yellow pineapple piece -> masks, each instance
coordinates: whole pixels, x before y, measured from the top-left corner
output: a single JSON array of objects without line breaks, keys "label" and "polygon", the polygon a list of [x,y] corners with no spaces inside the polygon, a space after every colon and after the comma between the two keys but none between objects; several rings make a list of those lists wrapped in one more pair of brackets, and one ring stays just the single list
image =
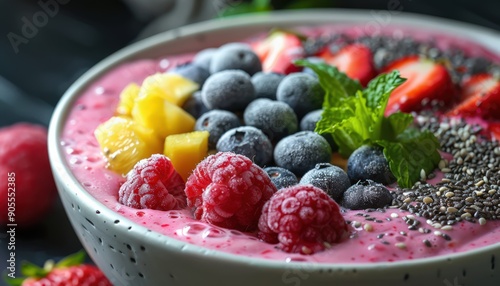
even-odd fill
[{"label": "yellow pineapple piece", "polygon": [[154,134],[152,130],[146,128],[136,123],[130,117],[114,116],[97,127],[94,133],[97,140],[100,146],[101,150],[107,161],[107,167],[112,170],[121,174],[125,174],[140,160],[149,157],[153,154],[157,153],[161,153],[162,149],[161,142]]},{"label": "yellow pineapple piece", "polygon": [[126,86],[120,94],[120,99],[119,103],[117,107],[116,114],[119,115],[129,116],[131,115],[131,111],[134,103],[135,97],[136,99],[138,95],[140,90],[140,86],[134,83],[130,83],[130,84]]},{"label": "yellow pineapple piece", "polygon": [[165,99],[151,94],[140,95],[135,101],[132,111],[132,118],[139,124],[147,128],[152,129],[159,139],[163,142],[164,138],[169,135],[189,132],[193,131],[196,119],[180,107],[171,103]]},{"label": "yellow pineapple piece", "polygon": [[187,99],[191,96],[193,92],[199,90],[199,85],[196,83],[186,78],[174,73],[157,73],[147,77],[142,84],[140,93],[142,96],[147,95],[152,95],[166,99],[169,102],[178,106],[182,106]]},{"label": "yellow pineapple piece", "polygon": [[165,140],[164,151],[164,155],[170,158],[174,167],[184,180],[186,181],[188,177],[199,162],[203,160],[208,154],[208,143],[209,131],[194,131],[187,133],[167,136]]}]

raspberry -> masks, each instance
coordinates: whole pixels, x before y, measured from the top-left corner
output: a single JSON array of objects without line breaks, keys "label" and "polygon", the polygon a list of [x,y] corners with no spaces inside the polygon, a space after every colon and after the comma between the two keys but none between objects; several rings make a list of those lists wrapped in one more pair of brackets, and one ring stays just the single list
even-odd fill
[{"label": "raspberry", "polygon": [[[1,183],[0,188],[0,225],[4,225],[8,223],[16,223],[20,226],[26,227],[37,223],[49,212],[57,196],[57,193],[49,162],[47,147],[47,131],[45,127],[28,123],[20,123],[0,129],[0,179]],[[8,217],[8,205],[15,203],[15,217]]]},{"label": "raspberry", "polygon": [[340,212],[338,204],[323,191],[320,189],[311,185],[295,185],[281,190],[273,195],[269,201],[264,207],[258,224],[259,230],[258,237],[263,240],[269,243],[278,243],[278,248],[286,252],[292,253],[311,254],[321,251],[331,246],[329,244],[340,242],[348,233],[348,226]]},{"label": "raspberry", "polygon": [[127,175],[127,179],[122,185],[119,190],[119,202],[127,206],[138,209],[148,209],[165,210],[179,209],[185,207],[186,201],[184,190],[184,181],[174,168],[170,160],[166,156],[159,154],[154,154],[150,157],[139,161]]},{"label": "raspberry", "polygon": [[195,218],[218,226],[245,231],[251,231],[256,229],[263,205],[275,193],[276,189],[266,172],[245,156],[229,152],[220,152],[208,157],[198,164],[186,183],[187,206],[193,210]]}]

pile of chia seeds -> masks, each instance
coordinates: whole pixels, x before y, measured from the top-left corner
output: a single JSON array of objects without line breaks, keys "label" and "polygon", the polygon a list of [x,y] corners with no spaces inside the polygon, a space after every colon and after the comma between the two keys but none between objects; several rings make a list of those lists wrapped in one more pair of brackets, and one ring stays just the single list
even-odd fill
[{"label": "pile of chia seeds", "polygon": [[[440,162],[439,169],[444,175],[440,182],[433,184],[426,183],[426,179],[432,178],[433,174],[426,175],[424,171],[421,175],[422,180],[409,189],[397,188],[394,193],[395,197],[392,208],[397,208],[410,212],[416,216],[427,219],[427,223],[437,228],[445,228],[461,221],[477,222],[482,225],[489,220],[500,219],[500,146],[498,141],[489,139],[481,134],[482,130],[481,126],[467,123],[464,119],[450,118],[443,118],[439,120],[436,116],[420,115],[416,121],[419,128],[432,131],[440,141],[442,151],[452,155],[453,159],[448,162],[444,160]],[[409,223],[409,229],[419,229],[418,222],[413,221]]]}]

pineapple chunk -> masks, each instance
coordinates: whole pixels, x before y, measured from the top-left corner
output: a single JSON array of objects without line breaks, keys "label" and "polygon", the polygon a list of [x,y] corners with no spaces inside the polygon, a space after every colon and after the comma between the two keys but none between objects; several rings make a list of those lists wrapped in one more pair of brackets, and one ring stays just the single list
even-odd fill
[{"label": "pineapple chunk", "polygon": [[158,96],[147,94],[149,95],[140,95],[135,101],[134,106],[132,109],[132,118],[139,124],[147,128],[152,129],[159,139],[163,142],[165,136],[193,131],[196,120],[188,113],[181,108]]},{"label": "pineapple chunk", "polygon": [[134,83],[130,83],[130,84],[126,86],[120,94],[120,100],[116,110],[116,114],[118,115],[131,116],[131,111],[134,104],[135,99],[138,95],[140,90],[140,86]]},{"label": "pineapple chunk", "polygon": [[107,121],[99,125],[96,129],[94,133],[103,154],[107,161],[107,168],[112,170],[121,174],[125,174],[140,160],[148,157],[156,153],[161,153],[162,149],[161,142],[154,134],[152,130],[143,127],[136,123],[129,117],[114,116]]},{"label": "pineapple chunk", "polygon": [[148,96],[152,95],[163,98],[175,105],[182,106],[187,99],[192,95],[192,93],[199,89],[199,85],[196,83],[175,73],[157,73],[147,77],[143,82],[140,93],[143,96]]},{"label": "pineapple chunk", "polygon": [[187,133],[167,136],[165,140],[164,153],[172,162],[175,169],[185,181],[195,168],[197,164],[203,160],[208,154],[208,143],[209,131],[194,131]]}]

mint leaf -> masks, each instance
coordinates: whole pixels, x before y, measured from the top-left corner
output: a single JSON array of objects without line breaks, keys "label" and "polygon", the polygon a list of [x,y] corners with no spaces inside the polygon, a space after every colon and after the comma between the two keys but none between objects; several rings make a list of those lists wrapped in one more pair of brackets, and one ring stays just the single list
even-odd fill
[{"label": "mint leaf", "polygon": [[[391,92],[403,83],[404,83],[406,79],[400,77],[399,71],[394,71],[388,74],[381,74],[369,82],[367,88],[362,92],[366,100],[367,112],[371,113],[372,123],[369,127],[372,133],[370,138],[376,140],[383,138],[384,124],[385,119],[384,115]],[[399,131],[393,135],[396,136],[402,131]],[[395,130],[391,128],[391,130]]]},{"label": "mint leaf", "polygon": [[408,128],[412,123],[414,119],[412,115],[407,113],[397,112],[392,114],[388,117],[384,117],[382,124],[382,133],[381,138],[385,138],[385,140],[393,141],[396,140],[396,137]]},{"label": "mint leaf", "polygon": [[24,261],[22,261],[21,264],[20,270],[22,275],[28,277],[32,277],[39,278],[44,277],[50,272],[45,269],[41,267],[30,262]]},{"label": "mint leaf", "polygon": [[319,81],[325,92],[322,117],[317,124],[315,131],[321,134],[330,134],[339,148],[339,153],[346,158],[355,150],[365,144],[376,144],[384,148],[384,155],[388,161],[392,173],[401,187],[410,187],[420,179],[420,173],[423,168],[427,175],[433,170],[440,160],[438,149],[441,145],[431,132],[423,132],[409,127],[413,121],[413,115],[397,112],[385,117],[385,112],[391,92],[407,80],[401,77],[398,71],[379,75],[368,84],[367,88],[363,89],[359,82],[351,79],[334,67],[324,63],[313,63],[306,60],[299,60],[294,64],[311,68],[318,76]]},{"label": "mint leaf", "polygon": [[378,140],[374,143],[384,147],[384,154],[389,164],[391,171],[396,178],[399,186],[408,188],[413,186],[414,183],[420,179],[420,173],[422,169],[428,174],[432,171],[439,162],[441,158],[438,149],[440,146],[439,142],[431,132],[427,131],[421,132],[415,129],[407,129],[397,137],[397,141]]},{"label": "mint leaf", "polygon": [[[328,81],[321,87],[326,88],[335,88],[334,90],[326,91],[325,100],[322,117],[317,124],[315,131],[321,134],[327,133],[331,133],[334,140],[339,147],[339,151],[343,156],[347,157],[355,150],[370,140],[378,140],[383,138],[383,135],[388,135],[393,139],[402,131],[399,123],[390,121],[385,125],[384,111],[391,91],[404,82],[397,72],[385,74],[379,76],[369,83],[368,87],[363,92],[359,89],[354,92],[350,96],[345,92],[354,90],[358,83],[351,80],[345,80],[346,76],[335,68],[331,67],[325,67],[324,64],[312,64],[311,67],[318,68],[319,81]],[[339,89],[333,86],[341,85],[338,79],[348,83],[347,89]],[[407,117],[399,116],[394,119],[406,119],[400,124],[406,124]],[[406,125],[403,130],[408,126]]]},{"label": "mint leaf", "polygon": [[3,278],[6,284],[6,285],[13,286],[21,286],[22,284],[26,279],[25,277],[19,277],[13,278],[9,277],[7,273],[4,273]]},{"label": "mint leaf", "polygon": [[363,93],[366,98],[367,102],[367,106],[374,110],[378,110],[380,116],[384,116],[383,115],[387,106],[388,100],[391,92],[406,81],[406,79],[400,77],[399,71],[395,70],[388,74],[382,74],[370,81],[367,87],[363,92]]},{"label": "mint leaf", "polygon": [[355,96],[350,97],[343,100],[343,105],[335,107],[325,108],[321,118],[316,127],[316,131],[321,134],[326,133],[331,133],[335,142],[339,147],[339,153],[344,156],[349,156],[355,150],[372,138],[377,137],[373,133],[378,131],[377,125],[379,120],[374,114],[366,105],[366,100],[361,91],[358,91]]},{"label": "mint leaf", "polygon": [[[250,13],[268,12],[272,10],[272,7],[268,5],[266,7],[265,3],[257,3],[262,1],[258,1],[255,3],[247,3],[243,2],[232,4],[227,4],[220,8],[219,13],[219,17],[226,17],[233,16]],[[268,1],[263,1],[266,2]]]},{"label": "mint leaf", "polygon": [[83,250],[81,250],[73,254],[69,255],[58,262],[55,266],[56,267],[68,267],[82,264],[84,261],[86,256],[86,252]]},{"label": "mint leaf", "polygon": [[299,9],[318,8],[333,7],[336,5],[333,5],[331,0],[310,0],[306,1],[300,0],[297,0],[293,1],[281,1],[287,3],[284,9]]},{"label": "mint leaf", "polygon": [[349,118],[355,115],[354,106],[350,107],[346,102],[346,105],[342,107],[337,107],[327,108],[323,110],[321,118],[316,125],[315,132],[320,133],[318,134],[332,133],[338,128],[338,124],[340,124],[344,119]]},{"label": "mint leaf", "polygon": [[263,9],[272,9],[271,0],[253,0],[253,5],[256,7]]},{"label": "mint leaf", "polygon": [[307,67],[313,70],[318,76],[320,84],[325,91],[325,98],[324,107],[330,107],[340,105],[341,100],[353,95],[362,88],[361,84],[357,81],[350,78],[345,74],[339,71],[336,67],[323,63],[314,63],[304,59],[294,61],[294,65]]}]

